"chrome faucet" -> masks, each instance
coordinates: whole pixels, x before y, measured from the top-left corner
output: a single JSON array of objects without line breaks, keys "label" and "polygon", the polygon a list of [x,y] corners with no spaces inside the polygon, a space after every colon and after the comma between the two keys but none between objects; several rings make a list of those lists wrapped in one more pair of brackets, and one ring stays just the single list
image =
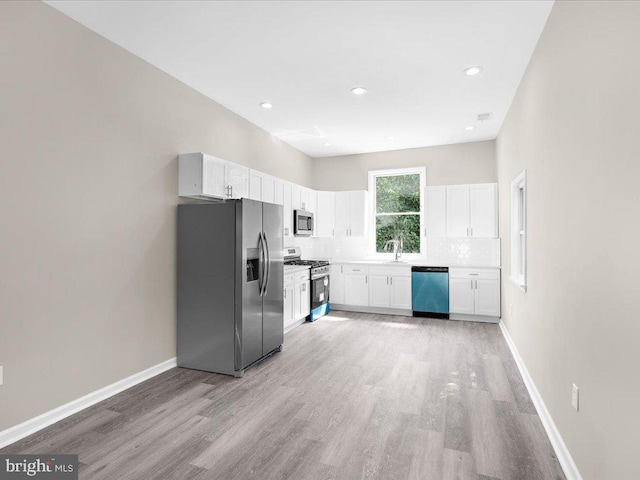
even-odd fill
[{"label": "chrome faucet", "polygon": [[398,262],[403,252],[403,242],[401,237],[398,239],[392,239],[386,242],[385,247],[384,246],[385,251],[389,251],[389,247],[393,245],[394,261]]}]

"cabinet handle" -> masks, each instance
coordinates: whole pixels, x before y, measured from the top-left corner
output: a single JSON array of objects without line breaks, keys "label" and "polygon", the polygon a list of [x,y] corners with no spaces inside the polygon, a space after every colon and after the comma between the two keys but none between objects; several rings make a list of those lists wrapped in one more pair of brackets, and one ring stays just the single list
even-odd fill
[{"label": "cabinet handle", "polygon": [[473,279],[470,283],[470,289],[474,290],[473,289]]},{"label": "cabinet handle", "polygon": [[343,271],[343,267],[341,264],[341,272],[340,272],[342,275]]},{"label": "cabinet handle", "polygon": [[365,284],[368,284],[368,276],[365,276]]},{"label": "cabinet handle", "polygon": [[477,276],[480,274],[476,273],[469,273],[470,276]]},{"label": "cabinet handle", "polygon": [[389,285],[389,278],[387,275],[386,280],[387,285]]},{"label": "cabinet handle", "polygon": [[390,285],[393,285],[393,277],[390,277]]},{"label": "cabinet handle", "polygon": [[470,231],[471,235],[469,235],[473,237],[473,228],[470,228]]},{"label": "cabinet handle", "polygon": [[332,238],[334,235],[334,229],[332,229]]}]

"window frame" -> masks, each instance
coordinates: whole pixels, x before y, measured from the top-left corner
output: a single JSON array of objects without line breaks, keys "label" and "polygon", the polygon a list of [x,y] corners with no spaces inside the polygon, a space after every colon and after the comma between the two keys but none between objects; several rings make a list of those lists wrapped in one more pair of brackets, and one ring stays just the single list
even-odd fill
[{"label": "window frame", "polygon": [[527,172],[524,170],[511,181],[511,242],[510,246],[511,250],[510,279],[513,283],[523,291],[526,292],[527,288],[527,183]]},{"label": "window frame", "polygon": [[376,219],[377,215],[376,190],[376,178],[383,176],[397,176],[411,174],[420,174],[419,186],[420,192],[420,210],[419,214],[420,222],[420,253],[403,253],[402,259],[408,260],[424,258],[426,254],[426,239],[424,233],[425,228],[424,197],[426,182],[426,167],[411,167],[405,168],[374,170],[368,172],[368,186],[370,210],[369,220],[371,227],[368,242],[369,255],[382,259],[394,259],[393,253],[380,253],[376,251]]}]

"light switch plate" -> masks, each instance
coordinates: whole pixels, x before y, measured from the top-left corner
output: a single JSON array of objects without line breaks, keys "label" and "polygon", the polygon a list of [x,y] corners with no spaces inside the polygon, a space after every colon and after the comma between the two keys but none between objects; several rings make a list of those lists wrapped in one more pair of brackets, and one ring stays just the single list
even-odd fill
[{"label": "light switch plate", "polygon": [[572,389],[572,397],[571,401],[573,408],[577,411],[579,411],[579,389],[576,384],[573,384]]}]

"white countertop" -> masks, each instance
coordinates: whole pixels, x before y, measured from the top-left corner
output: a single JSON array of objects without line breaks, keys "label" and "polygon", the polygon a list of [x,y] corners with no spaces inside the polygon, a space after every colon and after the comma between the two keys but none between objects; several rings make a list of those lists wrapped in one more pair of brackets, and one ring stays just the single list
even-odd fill
[{"label": "white countertop", "polygon": [[383,266],[397,267],[405,266],[409,267],[414,266],[427,266],[438,267],[461,268],[477,268],[498,269],[502,268],[500,266],[461,264],[445,264],[438,262],[430,262],[427,260],[410,260],[397,262],[385,260],[363,259],[336,259],[331,261],[332,264],[361,264]]},{"label": "white countertop", "polygon": [[295,274],[295,273],[304,271],[310,269],[310,266],[298,265],[284,265],[284,274]]}]

